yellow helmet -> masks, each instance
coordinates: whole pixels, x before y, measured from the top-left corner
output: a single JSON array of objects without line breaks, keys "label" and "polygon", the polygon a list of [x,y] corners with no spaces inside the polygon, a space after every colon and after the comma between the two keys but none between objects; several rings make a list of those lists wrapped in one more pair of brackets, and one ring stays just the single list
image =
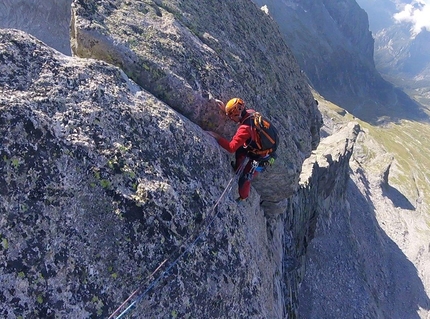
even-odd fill
[{"label": "yellow helmet", "polygon": [[242,99],[238,98],[233,98],[228,101],[225,107],[225,111],[227,116],[231,117],[236,116],[240,116],[243,110],[245,110],[245,103]]}]

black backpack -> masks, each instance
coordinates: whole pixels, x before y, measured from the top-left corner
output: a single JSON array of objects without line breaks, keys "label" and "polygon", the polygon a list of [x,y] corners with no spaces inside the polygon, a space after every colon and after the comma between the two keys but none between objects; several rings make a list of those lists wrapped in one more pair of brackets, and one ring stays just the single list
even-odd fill
[{"label": "black backpack", "polygon": [[274,125],[270,122],[258,112],[252,113],[247,121],[251,127],[254,132],[255,139],[248,144],[251,148],[250,152],[254,154],[259,155],[263,157],[270,154],[275,152],[279,143],[278,132]]}]

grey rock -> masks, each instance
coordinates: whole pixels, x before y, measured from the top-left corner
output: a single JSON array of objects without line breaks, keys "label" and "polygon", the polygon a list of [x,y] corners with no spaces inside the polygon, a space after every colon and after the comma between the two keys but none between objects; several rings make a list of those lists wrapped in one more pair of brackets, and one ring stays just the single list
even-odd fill
[{"label": "grey rock", "polygon": [[[430,307],[430,300],[426,292],[429,283],[426,274],[428,255],[425,251],[426,233],[415,234],[414,222],[422,222],[420,215],[402,194],[389,184],[387,177],[393,162],[392,154],[388,154],[354,123],[349,123],[342,128],[334,130],[332,135],[322,140],[318,148],[304,164],[298,196],[293,196],[291,208],[287,212],[292,241],[298,249],[290,249],[291,245],[285,245],[286,255],[303,261],[300,268],[289,273],[288,285],[297,299],[288,305],[289,311],[301,318],[427,318]],[[365,158],[363,149],[372,147],[373,159]],[[420,254],[411,260],[416,249],[420,249]]]},{"label": "grey rock", "polygon": [[12,28],[19,29],[33,35],[50,46],[67,55],[71,55],[70,38],[70,24],[71,16],[70,12],[72,0],[47,0],[43,1],[21,0],[0,0],[0,28]]},{"label": "grey rock", "polygon": [[[48,47],[35,38],[16,30],[0,30],[1,59],[0,72],[1,175],[6,177],[0,189],[1,201],[1,312],[3,316],[45,317],[54,316],[75,318],[108,316],[131,294],[145,282],[149,285],[185,249],[191,249],[165,275],[144,302],[138,304],[135,313],[155,318],[192,314],[197,318],[220,317],[282,317],[282,295],[270,292],[278,289],[273,275],[279,270],[267,236],[265,217],[259,208],[260,196],[254,191],[245,207],[239,207],[226,196],[217,207],[222,213],[215,216],[213,206],[220,198],[231,177],[225,155],[213,139],[199,127],[129,79],[122,70],[105,62],[87,58],[67,57]],[[318,139],[309,132],[303,138],[302,152],[282,151],[300,163]],[[204,249],[199,250],[192,241],[198,233]],[[156,275],[149,275],[162,264]],[[289,118],[290,123],[295,127],[295,119]],[[300,123],[310,123],[307,117]],[[216,216],[212,224],[205,224]]]},{"label": "grey rock", "polygon": [[[28,318],[57,316],[71,318],[106,317],[154,271],[163,260],[174,257],[194,239],[196,231],[203,231],[205,249],[191,249],[189,258],[183,258],[151,296],[157,299],[170,295],[169,303],[156,303],[144,312],[151,318],[163,317],[174,312],[181,314],[192,313],[201,318],[234,312],[239,316],[251,317],[256,314],[270,317],[273,296],[265,293],[272,284],[272,275],[265,265],[269,254],[254,248],[265,233],[264,227],[254,228],[252,235],[246,230],[256,224],[264,225],[262,213],[243,221],[245,212],[238,215],[236,205],[225,197],[220,208],[224,212],[210,227],[204,228],[201,221],[214,217],[212,207],[228,183],[227,164],[216,170],[212,163],[223,163],[225,158],[214,141],[198,127],[128,79],[120,69],[100,61],[67,57],[47,47],[41,42],[20,31],[2,29],[0,39],[1,64],[0,69],[1,96],[0,101],[1,155],[0,170],[4,180],[0,187],[1,267],[1,316],[6,317],[22,316]],[[254,195],[253,206],[258,208],[258,199]]]},{"label": "grey rock", "polygon": [[[367,158],[360,142],[367,137],[355,122],[344,126],[326,120],[325,139],[319,143],[320,115],[300,71],[272,21],[247,1],[222,3],[182,1],[97,1],[74,1],[72,27],[73,58],[62,55],[22,32],[2,29],[0,43],[0,173],[5,177],[0,189],[0,313],[4,317],[107,318],[130,295],[136,297],[152,284],[157,284],[137,302],[130,316],[141,318],[411,318],[419,307],[423,319],[430,306],[425,290],[412,265],[388,236],[406,241],[407,228],[387,217],[383,220],[396,224],[382,232],[374,215],[400,215],[404,203],[399,201],[400,208],[389,206],[393,191],[383,178],[393,169],[391,156],[381,154],[376,160],[383,163],[375,176],[369,176]],[[270,116],[280,128],[282,139],[280,157],[270,169],[256,180],[249,200],[239,207],[232,201],[234,194],[222,195],[227,185],[234,187],[228,157],[202,129],[211,129],[228,136],[234,132],[234,127],[226,122],[212,98],[227,99],[239,95],[251,106]],[[428,263],[428,246],[422,246],[416,263],[421,273]],[[179,255],[178,262],[168,269]]]},{"label": "grey rock", "polygon": [[[262,175],[255,184],[263,200],[278,202],[288,197],[295,191],[301,164],[318,143],[321,117],[306,82],[275,24],[253,4],[242,0],[227,4],[201,0],[198,7],[192,0],[162,2],[158,1],[96,2],[74,1],[72,8],[72,50],[76,56],[100,59],[118,66],[138,84],[203,128],[216,131],[228,137],[233,134],[234,129],[210,102],[210,98],[218,98],[225,101],[236,96],[242,97],[249,107],[260,111],[272,120],[279,130],[281,137],[277,164],[274,169]],[[224,12],[215,17],[212,12]]]}]

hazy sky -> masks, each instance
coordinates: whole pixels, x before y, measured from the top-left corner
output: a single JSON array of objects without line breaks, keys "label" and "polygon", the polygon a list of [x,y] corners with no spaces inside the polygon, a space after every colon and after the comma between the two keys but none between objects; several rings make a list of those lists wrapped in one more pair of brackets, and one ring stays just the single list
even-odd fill
[{"label": "hazy sky", "polygon": [[399,22],[407,22],[412,23],[411,34],[415,36],[422,31],[423,27],[429,31],[430,31],[430,0],[417,0],[413,1],[410,1],[402,6],[403,10],[394,15],[394,19]]}]

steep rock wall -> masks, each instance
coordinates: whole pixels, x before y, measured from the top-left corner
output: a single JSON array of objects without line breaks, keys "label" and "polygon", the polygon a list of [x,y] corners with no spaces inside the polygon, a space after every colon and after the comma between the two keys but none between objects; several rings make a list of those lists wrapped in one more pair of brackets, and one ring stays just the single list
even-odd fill
[{"label": "steep rock wall", "polygon": [[[72,9],[72,49],[75,56],[97,58],[119,66],[138,84],[203,128],[217,131],[229,137],[235,129],[209,100],[213,97],[226,101],[235,96],[243,97],[249,107],[261,111],[272,120],[279,130],[281,137],[278,160],[274,169],[261,176],[255,184],[264,201],[278,203],[294,193],[302,162],[318,143],[321,118],[306,82],[275,24],[251,2],[244,0],[225,3],[215,3],[211,1],[200,1],[198,6],[192,1],[107,1],[91,2],[75,0]],[[213,12],[223,12],[217,16]]]},{"label": "steep rock wall", "polygon": [[[307,278],[308,269],[312,263],[313,253],[309,253],[309,249],[317,239],[317,233],[322,224],[330,224],[336,211],[342,211],[346,207],[345,200],[345,189],[349,174],[349,161],[352,155],[354,143],[360,128],[357,123],[351,123],[323,141],[310,158],[305,161],[300,180],[301,189],[289,200],[287,212],[284,218],[285,238],[283,256],[283,282],[285,286],[285,292],[292,292],[291,294],[285,293],[287,312],[292,318],[307,318],[299,307],[306,309],[308,304],[317,298],[311,294],[301,294],[300,288],[307,285],[308,281],[312,282],[313,278]],[[320,286],[316,293],[325,294],[325,289]],[[322,314],[321,309],[317,308],[316,317],[308,317],[315,318]],[[323,274],[314,274],[318,277]]]},{"label": "steep rock wall", "polygon": [[[305,81],[271,21],[261,14],[263,30],[248,29],[252,24],[233,24],[223,37],[226,70],[218,74],[228,78],[210,94],[199,87],[208,80],[208,67],[219,58],[209,49],[211,60],[200,60],[200,55],[208,46],[172,18],[171,9],[160,2],[138,4],[158,23],[180,27],[178,32],[187,36],[164,43],[164,33],[147,42],[157,47],[163,43],[169,48],[177,43],[184,46],[186,61],[176,60],[185,54],[171,54],[172,64],[166,63],[168,54],[158,61],[159,51],[150,48],[151,55],[135,70],[149,79],[147,83],[136,77],[139,87],[119,69],[95,60],[64,57],[28,35],[12,30],[1,30],[1,172],[6,178],[1,190],[1,249],[2,315],[33,317],[106,317],[137,288],[149,285],[151,273],[160,265],[159,275],[201,230],[202,251],[196,247],[183,257],[143,302],[138,304],[135,313],[155,318],[193,315],[200,318],[217,317],[282,317],[285,313],[282,292],[275,278],[283,266],[275,262],[274,245],[267,237],[267,229],[258,193],[252,192],[248,203],[238,209],[228,195],[220,202],[216,211],[212,210],[232,176],[227,155],[196,125],[172,110],[171,106],[204,127],[228,134],[233,132],[210,102],[211,96],[224,98],[248,93],[248,105],[264,112],[275,121],[282,135],[279,158],[272,172],[255,183],[263,186],[261,195],[267,190],[265,211],[286,211],[282,204],[295,191],[302,161],[318,143],[321,118]],[[98,9],[107,17],[115,2],[77,3],[73,5],[98,31]],[[83,37],[94,44],[107,43],[106,52],[135,54],[108,34],[99,43],[95,39],[101,35],[95,32],[95,37]],[[253,58],[256,42],[243,41],[248,36],[262,39],[258,46],[262,57],[268,56],[261,65]],[[250,2],[242,2],[236,10],[242,9],[260,13]],[[75,28],[78,15],[73,15],[74,36],[85,29]],[[262,76],[261,88],[256,88],[254,76]],[[203,79],[195,82],[182,68]],[[131,76],[129,64],[119,64]],[[141,36],[140,30],[131,25],[134,35]],[[233,46],[228,37],[234,37],[240,43]],[[166,93],[179,94],[182,104],[175,102],[177,97]],[[127,10],[119,14],[129,14],[140,10]],[[210,227],[206,224],[219,211]],[[190,57],[197,65],[187,65]]]},{"label": "steep rock wall", "polygon": [[163,318],[173,316],[205,318],[220,317],[279,317],[283,311],[276,308],[280,297],[273,293],[275,267],[267,237],[263,213],[259,208],[259,196],[254,192],[245,206],[239,207],[227,196],[223,197],[216,209],[212,210],[232,176],[224,154],[216,143],[196,125],[130,81],[120,69],[96,60],[65,57],[27,34],[14,30],[0,30],[0,130],[0,171],[4,179],[0,187],[0,288],[1,316],[33,318],[52,317],[85,318],[105,318],[141,285],[152,283],[151,273],[161,264],[160,274],[201,233],[200,241],[167,274],[135,310],[136,317]]}]

